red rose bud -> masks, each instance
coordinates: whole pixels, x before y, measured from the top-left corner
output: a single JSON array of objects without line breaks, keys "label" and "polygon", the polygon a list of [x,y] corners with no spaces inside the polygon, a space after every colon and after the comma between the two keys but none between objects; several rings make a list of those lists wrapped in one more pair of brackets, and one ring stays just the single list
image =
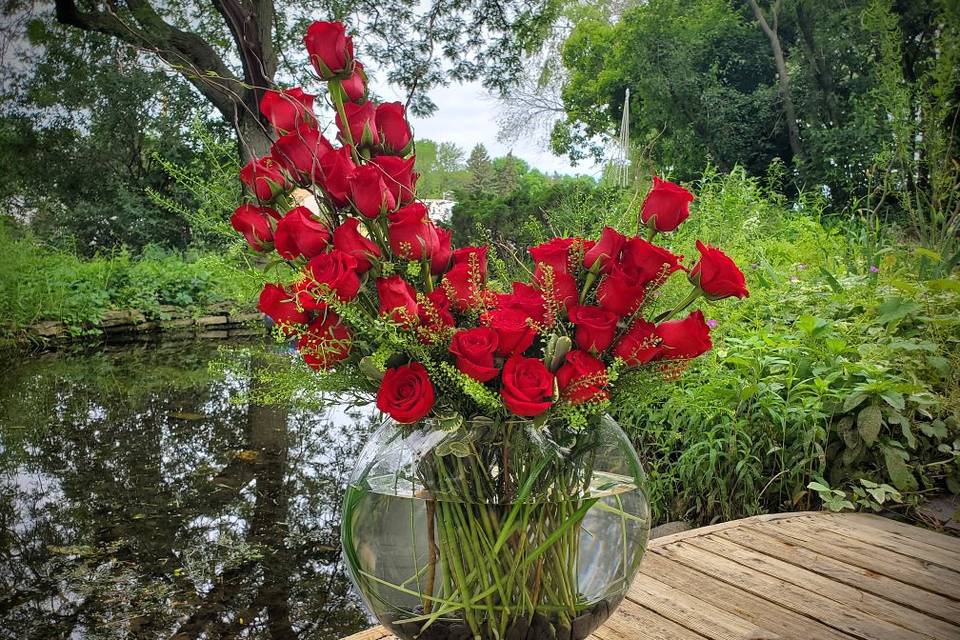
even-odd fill
[{"label": "red rose bud", "polygon": [[615,357],[619,357],[629,366],[639,366],[645,364],[658,357],[662,353],[661,340],[656,333],[656,325],[643,319],[637,319],[630,327],[625,335],[615,345],[612,352]]},{"label": "red rose bud", "polygon": [[558,369],[556,375],[561,397],[573,404],[606,400],[609,396],[605,389],[608,383],[607,371],[603,363],[589,353],[579,350],[575,350],[567,353],[565,363]]},{"label": "red rose bud", "polygon": [[325,80],[329,80],[346,71],[351,65],[353,58],[353,49],[352,38],[347,36],[344,25],[339,22],[325,22],[317,21],[310,25],[304,38],[304,43],[312,63],[318,75]]},{"label": "red rose bud", "polygon": [[371,163],[379,167],[384,174],[386,183],[398,205],[402,206],[411,203],[414,198],[414,191],[416,180],[418,176],[413,170],[415,162],[414,156],[405,159],[395,156],[381,155],[372,158]]},{"label": "red rose bud", "polygon": [[320,169],[320,159],[329,152],[333,150],[331,143],[315,128],[309,125],[301,125],[292,132],[282,136],[271,146],[271,157],[284,168],[302,184],[322,183],[322,173]]},{"label": "red rose bud", "polygon": [[281,170],[281,166],[270,156],[251,159],[240,171],[240,179],[255,196],[259,200],[265,202],[272,200],[275,196],[287,189],[287,182]]},{"label": "red rose bud", "polygon": [[452,268],[444,275],[441,285],[457,311],[464,312],[480,304],[483,290],[486,285],[486,264],[487,247],[465,247],[452,252]]},{"label": "red rose bud", "polygon": [[353,161],[349,147],[344,146],[323,155],[320,159],[320,167],[323,178],[322,187],[336,207],[342,207],[349,203],[349,180],[357,167]]},{"label": "red rose bud", "polygon": [[708,351],[713,347],[710,337],[710,330],[701,311],[697,310],[682,320],[675,320],[664,322],[656,327],[656,334],[660,338],[662,349],[660,358],[673,360],[694,358]]},{"label": "red rose bud", "polygon": [[701,254],[701,258],[690,271],[689,278],[690,282],[702,290],[708,299],[717,300],[729,297],[746,298],[749,294],[745,284],[745,277],[734,261],[720,250],[697,240],[696,245]]},{"label": "red rose bud", "polygon": [[298,308],[293,295],[280,285],[269,283],[264,286],[260,294],[257,308],[271,319],[286,332],[290,332],[293,325],[306,324],[309,320],[307,314]]},{"label": "red rose bud", "polygon": [[644,299],[646,291],[646,284],[640,276],[637,271],[618,264],[613,267],[609,275],[604,277],[597,290],[597,299],[601,307],[621,317],[632,315],[639,307]]},{"label": "red rose bud", "polygon": [[432,275],[439,275],[445,272],[448,268],[452,259],[452,232],[442,227],[435,227],[437,235],[437,245],[431,256],[431,271]]},{"label": "red rose bud", "polygon": [[429,414],[435,404],[435,391],[425,367],[417,361],[400,367],[387,369],[381,382],[376,399],[377,409],[389,415],[397,422],[407,424],[417,422]]},{"label": "red rose bud", "polygon": [[367,80],[363,65],[359,61],[355,61],[353,71],[350,76],[342,81],[341,85],[348,99],[352,102],[360,102],[366,96],[367,90]]},{"label": "red rose bud", "polygon": [[[362,104],[344,103],[344,112],[349,129],[350,140],[355,147],[368,147],[380,144],[380,138],[375,119],[376,110],[372,102],[367,102]],[[340,114],[336,115],[336,123],[341,133],[341,139],[346,141],[346,128]]]},{"label": "red rose bud", "polygon": [[429,259],[438,243],[438,236],[436,230],[428,216],[428,211],[425,205],[421,203],[414,203],[404,207],[389,215],[388,237],[392,251],[397,257],[408,260],[419,260],[423,258]]},{"label": "red rose bud", "polygon": [[299,87],[278,91],[272,90],[265,91],[259,105],[260,111],[263,115],[274,127],[278,133],[284,133],[292,131],[305,124],[313,125],[315,121],[313,113],[313,104],[315,96],[306,93]]},{"label": "red rose bud", "polygon": [[328,307],[326,303],[318,294],[318,286],[316,282],[312,277],[306,276],[297,281],[293,286],[293,289],[297,303],[304,311],[326,311]]},{"label": "red rose bud", "polygon": [[279,219],[280,214],[272,208],[248,204],[244,204],[237,208],[231,218],[231,226],[245,237],[249,245],[254,251],[261,252],[270,248],[273,241],[273,232],[269,218]]},{"label": "red rose bud", "polygon": [[436,336],[455,325],[455,320],[450,312],[450,302],[442,288],[438,288],[425,296],[424,300],[418,304],[418,318],[422,328],[421,335],[421,342],[431,344]]},{"label": "red rose bud", "polygon": [[555,302],[557,308],[568,309],[578,302],[578,286],[575,278],[568,273],[552,273],[548,276],[549,265],[539,264],[535,266],[534,280],[543,293],[544,297]]},{"label": "red rose bud", "polygon": [[498,339],[497,356],[507,356],[522,353],[531,346],[537,334],[528,315],[519,309],[496,309],[483,315],[483,320],[486,325],[497,332]]},{"label": "red rose bud", "polygon": [[535,322],[541,324],[545,321],[546,309],[543,295],[535,288],[522,282],[513,282],[511,294],[497,294],[497,307],[503,309],[509,308],[520,310]]},{"label": "red rose bud", "polygon": [[418,319],[418,305],[416,299],[416,293],[412,286],[399,275],[394,275],[384,278],[377,278],[376,285],[379,303],[379,312],[381,316],[389,316],[394,322],[407,327],[412,326]]},{"label": "red rose bud", "polygon": [[335,248],[353,257],[357,263],[356,271],[361,274],[369,270],[372,265],[371,260],[381,258],[381,252],[379,246],[361,233],[359,229],[360,219],[353,217],[348,217],[333,233],[333,244]]},{"label": "red rose bud", "polygon": [[298,349],[305,362],[313,369],[328,369],[349,355],[351,347],[351,335],[348,329],[340,320],[336,314],[329,310],[319,316],[309,325],[306,333],[302,334],[298,342]]},{"label": "red rose bud", "polygon": [[532,417],[540,415],[552,405],[554,389],[554,377],[541,360],[514,355],[508,359],[503,367],[501,389],[501,394],[504,404],[514,414],[525,417]]},{"label": "red rose bud", "polygon": [[681,257],[676,255],[665,249],[640,238],[629,238],[624,245],[621,257],[621,262],[625,268],[634,272],[637,278],[645,285],[654,282],[659,282],[675,271],[685,269],[680,264]]},{"label": "red rose bud", "polygon": [[616,333],[618,316],[614,313],[599,307],[589,306],[575,306],[570,309],[570,319],[576,327],[575,341],[581,349],[592,352],[601,353],[609,347]]},{"label": "red rose bud", "polygon": [[682,187],[654,176],[652,189],[647,195],[642,205],[641,214],[641,219],[644,224],[660,232],[668,232],[676,230],[680,224],[689,217],[689,203],[694,200],[694,195]]},{"label": "red rose bud", "polygon": [[577,238],[555,238],[547,242],[531,248],[530,247],[529,251],[536,266],[545,265],[550,265],[553,269],[554,273],[569,273],[571,267],[570,260],[570,251]]},{"label": "red rose bud", "polygon": [[375,166],[367,164],[358,167],[350,177],[348,181],[350,193],[350,198],[356,210],[367,218],[373,219],[384,213],[392,211],[396,208],[395,199],[385,183],[382,172]]},{"label": "red rose bud", "polygon": [[337,249],[333,249],[327,253],[320,254],[311,259],[305,269],[305,275],[319,286],[324,286],[330,291],[334,292],[339,300],[346,302],[355,298],[358,294],[360,287],[360,281],[357,271],[357,260],[350,255]]},{"label": "red rose bud", "polygon": [[494,354],[498,345],[498,335],[496,331],[487,327],[479,327],[456,332],[449,348],[450,352],[456,356],[456,365],[457,369],[472,378],[481,382],[486,382],[496,377],[500,370],[494,366]]},{"label": "red rose bud", "polygon": [[381,143],[387,151],[402,155],[407,151],[413,138],[405,113],[404,106],[399,102],[381,104],[377,107],[375,117],[376,125],[379,131]]},{"label": "red rose bud", "polygon": [[594,272],[609,273],[614,263],[619,260],[622,248],[626,240],[624,236],[611,227],[606,227],[602,230],[600,240],[591,246],[584,255],[583,262],[584,267]]},{"label": "red rose bud", "polygon": [[330,232],[324,224],[314,218],[312,212],[304,206],[298,206],[288,212],[278,223],[274,236],[274,240],[276,248],[281,257],[287,260],[291,260],[301,256],[311,258],[323,252],[329,244]]}]

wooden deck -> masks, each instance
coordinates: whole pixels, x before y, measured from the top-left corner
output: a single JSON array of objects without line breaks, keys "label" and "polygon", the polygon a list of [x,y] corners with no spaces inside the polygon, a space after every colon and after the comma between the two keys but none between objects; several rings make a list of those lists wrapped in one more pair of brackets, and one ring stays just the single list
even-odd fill
[{"label": "wooden deck", "polygon": [[[917,640],[921,639],[960,640],[960,539],[870,515],[809,512],[755,517],[689,531],[652,540],[634,585],[620,608],[592,638],[599,640],[759,640],[787,638],[799,640]],[[379,627],[354,635],[345,640],[388,640],[394,637]]]}]

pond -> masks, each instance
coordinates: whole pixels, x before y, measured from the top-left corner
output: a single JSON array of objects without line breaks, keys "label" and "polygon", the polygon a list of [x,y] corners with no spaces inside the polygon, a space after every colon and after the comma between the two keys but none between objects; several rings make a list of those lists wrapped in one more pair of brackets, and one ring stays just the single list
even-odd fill
[{"label": "pond", "polygon": [[339,548],[339,504],[353,461],[375,416],[331,404],[320,410],[283,406],[251,406],[242,400],[252,384],[256,356],[230,355],[247,366],[209,367],[223,356],[223,344],[185,343],[138,346],[68,355],[46,354],[0,363],[0,637],[23,639],[86,638],[250,638],[331,640],[367,627],[369,622],[347,579]]}]

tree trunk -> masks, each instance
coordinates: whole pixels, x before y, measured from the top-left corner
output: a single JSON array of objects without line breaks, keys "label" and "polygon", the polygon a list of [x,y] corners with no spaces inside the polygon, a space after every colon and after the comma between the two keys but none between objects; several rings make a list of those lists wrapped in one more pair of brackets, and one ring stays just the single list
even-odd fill
[{"label": "tree trunk", "polygon": [[777,9],[779,5],[779,0],[774,5],[773,12],[773,27],[768,23],[762,11],[755,0],[747,0],[763,31],[770,41],[778,77],[780,94],[787,123],[788,134],[791,151],[794,157],[798,158],[802,157],[798,124],[791,94],[789,77],[781,44],[777,31]]},{"label": "tree trunk", "polygon": [[841,117],[831,69],[822,52],[816,44],[813,21],[805,9],[805,2],[801,0],[796,6],[797,19],[806,52],[812,63],[814,71],[814,79],[820,94],[821,101],[827,123],[832,127],[839,127]]}]

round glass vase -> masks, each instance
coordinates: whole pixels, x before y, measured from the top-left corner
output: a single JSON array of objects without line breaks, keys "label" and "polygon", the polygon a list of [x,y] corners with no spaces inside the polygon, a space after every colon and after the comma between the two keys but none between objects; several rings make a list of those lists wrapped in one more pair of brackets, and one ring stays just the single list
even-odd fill
[{"label": "round glass vase", "polygon": [[480,417],[454,427],[433,419],[407,426],[388,421],[373,435],[360,456],[344,497],[341,537],[348,569],[367,606],[386,628],[403,640],[582,640],[608,619],[625,595],[637,571],[649,534],[649,509],[642,466],[627,436],[611,418],[603,415],[577,431],[520,420],[498,423]]}]

